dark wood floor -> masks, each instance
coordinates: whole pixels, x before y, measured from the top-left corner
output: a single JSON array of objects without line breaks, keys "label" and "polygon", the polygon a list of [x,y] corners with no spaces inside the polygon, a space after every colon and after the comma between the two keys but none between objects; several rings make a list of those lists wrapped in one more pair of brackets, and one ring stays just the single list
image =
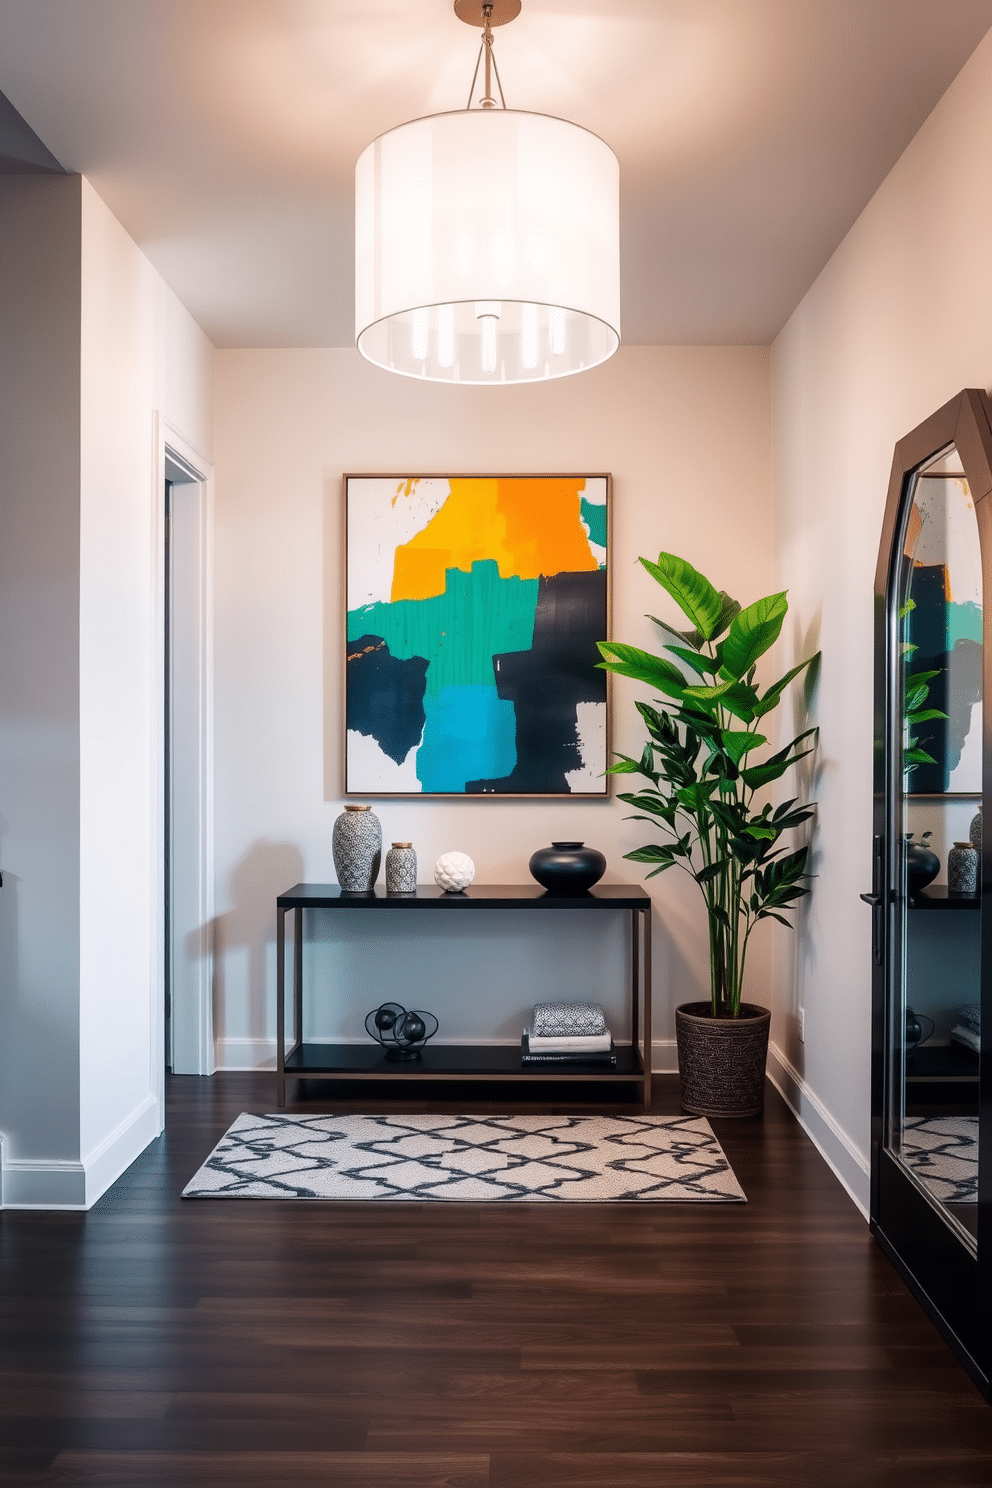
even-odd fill
[{"label": "dark wood floor", "polygon": [[[273,1109],[272,1077],[227,1074],[169,1081],[168,1130],[88,1215],[7,1211],[0,1218],[0,1481],[5,1485],[71,1483],[138,1485],[332,1485],[336,1488],[807,1488],[961,1488],[992,1483],[992,1413],[872,1240],[859,1214],[771,1088],[763,1120],[713,1124],[748,1195],[748,1206],[344,1204],[243,1200],[181,1202],[179,1192],[238,1111]],[[661,1080],[656,1110],[677,1110],[676,1081]],[[486,1108],[446,1088],[450,1108]]]}]

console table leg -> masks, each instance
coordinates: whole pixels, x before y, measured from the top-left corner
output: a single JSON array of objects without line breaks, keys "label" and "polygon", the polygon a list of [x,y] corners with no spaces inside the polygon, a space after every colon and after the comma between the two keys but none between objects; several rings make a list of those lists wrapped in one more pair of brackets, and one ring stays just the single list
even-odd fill
[{"label": "console table leg", "polygon": [[303,907],[297,907],[294,912],[294,1041],[293,1045],[294,1049],[302,1043],[303,997]]},{"label": "console table leg", "polygon": [[277,1050],[277,1104],[280,1108],[285,1106],[285,919],[286,910],[277,906],[277,928],[276,945],[277,951],[276,974]]},{"label": "console table leg", "polygon": [[644,1071],[643,1088],[643,1106],[646,1111],[650,1107],[652,1072],[651,1065],[652,1053],[651,1015],[652,1005],[651,921],[652,917],[652,908],[650,902],[643,912],[643,953],[642,957],[643,973],[643,1067]]}]

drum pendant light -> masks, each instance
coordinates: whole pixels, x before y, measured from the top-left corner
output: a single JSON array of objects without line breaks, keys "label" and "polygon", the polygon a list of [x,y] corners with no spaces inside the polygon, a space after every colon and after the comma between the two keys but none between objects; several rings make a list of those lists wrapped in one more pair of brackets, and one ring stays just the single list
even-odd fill
[{"label": "drum pendant light", "polygon": [[[620,345],[619,284],[619,164],[611,148],[588,130],[553,117],[506,108],[493,52],[492,28],[517,16],[521,0],[454,0],[459,18],[485,27],[467,108],[406,123],[378,137],[361,154],[356,167],[356,342],[361,355],[384,369],[427,380],[472,384],[505,384],[547,380],[587,370],[609,358]],[[486,92],[475,109],[472,100],[482,58]],[[494,73],[502,108],[490,92]]]}]

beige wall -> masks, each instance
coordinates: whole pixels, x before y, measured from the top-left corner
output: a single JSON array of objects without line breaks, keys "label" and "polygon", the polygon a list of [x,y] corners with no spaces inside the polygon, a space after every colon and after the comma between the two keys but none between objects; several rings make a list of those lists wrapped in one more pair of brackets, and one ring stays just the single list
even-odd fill
[{"label": "beige wall", "polygon": [[[798,942],[780,945],[773,1039],[782,1053],[776,1075],[800,1105],[815,1135],[862,1203],[866,1203],[869,1124],[870,921],[857,895],[871,885],[872,591],[881,520],[894,443],[964,386],[987,387],[992,379],[992,201],[986,185],[992,136],[992,36],[985,39],[891,173],[781,333],[773,349],[776,569],[780,584],[789,585],[794,614],[787,642],[799,655],[807,646],[822,646],[823,666],[815,712],[821,727],[814,893]],[[799,1043],[796,1015],[804,1006],[807,1038]]]},{"label": "beige wall", "polygon": [[[330,829],[341,807],[342,472],[607,471],[614,473],[613,635],[646,646],[656,643],[644,612],[662,610],[665,597],[634,560],[666,548],[686,555],[720,585],[751,600],[772,587],[768,352],[760,348],[634,348],[593,372],[546,386],[491,390],[423,385],[370,368],[352,351],[222,351],[217,357],[216,668],[216,816],[219,1063],[258,1063],[272,1053],[274,897],[297,880],[334,881]],[[549,943],[525,920],[438,937],[415,956],[379,922],[373,961],[357,929],[342,946],[317,945],[313,968],[333,975],[343,991],[340,1010],[325,997],[311,1033],[361,1037],[361,1018],[382,992],[423,1000],[442,1017],[442,1036],[517,1038],[525,1010],[555,977],[603,997],[619,1020],[625,994],[622,926],[595,933],[573,921]],[[375,802],[387,839],[413,840],[427,881],[439,853],[457,847],[475,858],[479,882],[526,882],[530,852],[565,833],[596,844],[608,855],[610,880],[642,881],[642,870],[621,855],[644,838],[619,802],[427,801]],[[672,873],[650,884],[656,907],[655,1038],[671,1040],[674,1003],[706,993],[706,932],[696,895]],[[615,747],[639,753],[641,735],[633,683],[615,688]],[[767,943],[757,943],[752,967],[754,996],[767,996]],[[672,1049],[662,1047],[655,1061],[672,1066]]]}]

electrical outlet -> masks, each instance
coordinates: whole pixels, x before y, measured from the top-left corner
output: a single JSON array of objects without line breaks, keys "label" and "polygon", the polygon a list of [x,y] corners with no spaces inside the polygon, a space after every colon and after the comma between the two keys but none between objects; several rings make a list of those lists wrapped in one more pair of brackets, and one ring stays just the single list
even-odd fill
[{"label": "electrical outlet", "polygon": [[805,1042],[805,1011],[803,1007],[799,1007],[797,1015],[798,1029],[798,1035],[800,1042]]}]

